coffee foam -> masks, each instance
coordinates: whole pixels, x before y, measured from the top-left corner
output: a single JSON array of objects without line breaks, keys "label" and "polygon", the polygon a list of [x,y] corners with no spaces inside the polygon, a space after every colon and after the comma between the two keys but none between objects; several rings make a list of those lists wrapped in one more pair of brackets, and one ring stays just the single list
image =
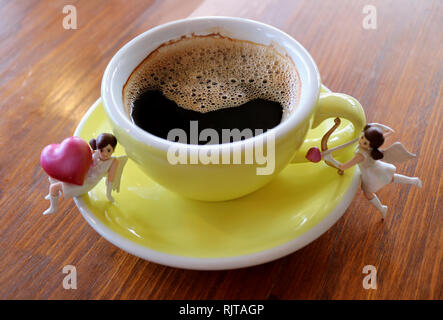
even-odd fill
[{"label": "coffee foam", "polygon": [[290,57],[281,54],[271,46],[260,45],[246,41],[236,40],[217,35],[188,37],[162,45],[150,54],[134,71],[129,78],[123,89],[123,102],[129,114],[133,103],[142,92],[149,90],[159,90],[168,98],[183,108],[204,113],[225,108],[238,106],[254,99],[260,98],[280,103],[283,108],[283,120],[297,107],[300,87],[300,82],[295,65]]}]

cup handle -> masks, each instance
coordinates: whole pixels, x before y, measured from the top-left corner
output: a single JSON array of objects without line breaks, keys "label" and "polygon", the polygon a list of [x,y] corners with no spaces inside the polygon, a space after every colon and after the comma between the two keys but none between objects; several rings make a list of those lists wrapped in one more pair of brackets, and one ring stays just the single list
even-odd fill
[{"label": "cup handle", "polygon": [[[340,117],[349,120],[353,125],[353,131],[351,140],[357,138],[361,133],[366,123],[365,113],[360,103],[354,98],[346,94],[332,92],[324,86],[322,86],[314,115],[312,120],[311,129],[318,127],[325,119]],[[299,163],[309,161],[305,158],[307,141],[306,138],[301,147],[294,157],[291,163]]]}]

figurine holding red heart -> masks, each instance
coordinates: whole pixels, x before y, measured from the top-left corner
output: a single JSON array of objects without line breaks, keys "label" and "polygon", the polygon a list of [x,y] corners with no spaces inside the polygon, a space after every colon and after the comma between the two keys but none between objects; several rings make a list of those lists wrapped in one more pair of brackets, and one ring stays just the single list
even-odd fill
[{"label": "figurine holding red heart", "polygon": [[49,176],[50,185],[49,192],[45,199],[50,200],[50,207],[42,214],[48,214],[57,212],[58,208],[58,199],[61,194],[66,198],[81,196],[89,191],[98,184],[103,177],[107,175],[107,190],[106,195],[109,201],[113,202],[114,200],[111,194],[112,190],[119,191],[121,175],[127,160],[127,156],[115,157],[112,156],[115,150],[117,143],[117,139],[112,134],[104,133],[89,142],[91,149],[85,141],[78,137],[68,137],[59,144],[52,144],[47,146],[42,150],[40,160],[42,168]]}]

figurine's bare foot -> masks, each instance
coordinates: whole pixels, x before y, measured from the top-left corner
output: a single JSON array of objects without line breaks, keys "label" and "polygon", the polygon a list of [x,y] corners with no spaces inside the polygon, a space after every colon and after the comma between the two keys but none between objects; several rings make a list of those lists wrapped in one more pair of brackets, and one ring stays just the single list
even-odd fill
[{"label": "figurine's bare foot", "polygon": [[388,207],[386,205],[382,205],[380,209],[379,209],[382,215],[382,219],[384,220],[386,216],[386,211],[387,213]]},{"label": "figurine's bare foot", "polygon": [[50,200],[50,207],[43,212],[43,216],[44,215],[55,213],[58,211],[58,196],[53,196],[49,195],[49,197],[44,197],[49,199],[47,200]]},{"label": "figurine's bare foot", "polygon": [[43,213],[43,215],[52,214],[57,212],[57,209],[53,208],[53,206],[49,207],[51,208],[46,209]]},{"label": "figurine's bare foot", "polygon": [[414,178],[416,179],[416,183],[415,184],[418,188],[422,188],[422,182],[418,177]]}]

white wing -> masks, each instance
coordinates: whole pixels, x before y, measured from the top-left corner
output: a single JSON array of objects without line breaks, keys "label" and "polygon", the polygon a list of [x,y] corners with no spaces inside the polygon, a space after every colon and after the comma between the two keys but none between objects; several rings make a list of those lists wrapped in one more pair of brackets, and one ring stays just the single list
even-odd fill
[{"label": "white wing", "polygon": [[113,192],[114,191],[119,192],[120,188],[120,184],[122,173],[128,159],[128,157],[126,156],[120,156],[116,158],[118,162],[118,165],[116,170],[114,179],[112,187]]},{"label": "white wing", "polygon": [[383,152],[383,157],[381,161],[389,163],[399,163],[415,158],[415,154],[411,153],[399,142],[395,142],[395,143],[391,145],[391,146],[384,150],[380,150]]}]

